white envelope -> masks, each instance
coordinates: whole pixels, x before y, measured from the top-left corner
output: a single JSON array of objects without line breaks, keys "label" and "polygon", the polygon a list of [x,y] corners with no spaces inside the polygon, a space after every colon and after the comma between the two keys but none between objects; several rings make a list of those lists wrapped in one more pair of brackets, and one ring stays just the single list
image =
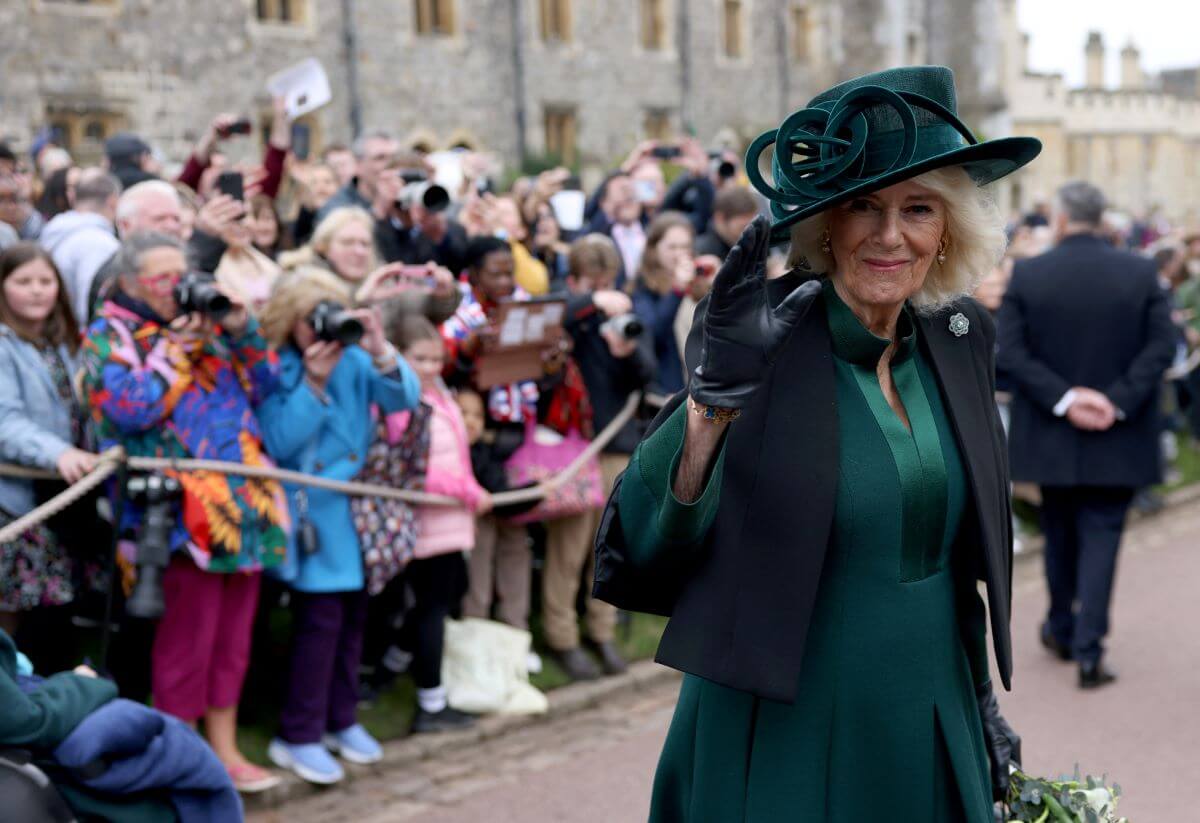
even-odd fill
[{"label": "white envelope", "polygon": [[320,62],[315,58],[308,58],[273,75],[267,81],[267,90],[275,97],[285,97],[288,118],[293,120],[325,105],[333,99],[328,78]]}]

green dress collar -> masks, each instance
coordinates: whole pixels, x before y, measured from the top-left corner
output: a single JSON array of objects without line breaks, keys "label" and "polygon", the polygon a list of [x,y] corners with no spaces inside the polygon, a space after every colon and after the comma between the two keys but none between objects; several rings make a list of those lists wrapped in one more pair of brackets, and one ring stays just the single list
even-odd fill
[{"label": "green dress collar", "polygon": [[[877,336],[866,328],[836,292],[831,278],[826,277],[823,283],[823,291],[834,354],[841,359],[873,370],[892,341]],[[907,303],[902,310],[897,322],[897,333],[899,343],[891,362],[898,365],[911,357],[916,347],[916,324]]]}]

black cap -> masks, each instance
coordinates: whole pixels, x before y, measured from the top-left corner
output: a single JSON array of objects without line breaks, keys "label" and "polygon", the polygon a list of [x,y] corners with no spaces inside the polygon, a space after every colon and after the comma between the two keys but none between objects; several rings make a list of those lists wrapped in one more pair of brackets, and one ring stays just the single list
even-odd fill
[{"label": "black cap", "polygon": [[128,159],[132,159],[151,152],[151,147],[137,135],[127,132],[121,132],[108,139],[105,144],[105,152],[109,159],[113,161]]}]

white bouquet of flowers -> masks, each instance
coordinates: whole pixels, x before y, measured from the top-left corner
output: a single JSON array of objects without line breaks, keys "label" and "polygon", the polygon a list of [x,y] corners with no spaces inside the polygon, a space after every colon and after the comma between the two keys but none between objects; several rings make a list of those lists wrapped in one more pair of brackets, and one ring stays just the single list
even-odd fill
[{"label": "white bouquet of flowers", "polygon": [[1106,776],[1098,780],[1091,776],[1082,779],[1077,766],[1073,778],[1064,777],[1059,780],[1050,780],[1031,776],[1017,769],[1011,773],[1009,796],[1007,800],[1008,823],[1129,823],[1127,818],[1117,816],[1116,809],[1121,792],[1118,784],[1108,785]]}]

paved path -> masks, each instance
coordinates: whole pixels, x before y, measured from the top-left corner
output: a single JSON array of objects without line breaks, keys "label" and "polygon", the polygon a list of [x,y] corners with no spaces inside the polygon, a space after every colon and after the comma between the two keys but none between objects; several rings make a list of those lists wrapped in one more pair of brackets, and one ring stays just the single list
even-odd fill
[{"label": "paved path", "polygon": [[[1122,676],[1117,684],[1088,694],[1076,689],[1074,667],[1051,660],[1036,643],[1036,629],[1046,604],[1039,560],[1019,561],[1014,584],[1015,692],[1000,695],[1002,709],[1023,738],[1028,770],[1050,775],[1071,771],[1077,761],[1085,772],[1111,774],[1127,794],[1120,810],[1136,823],[1178,823],[1200,819],[1189,790],[1200,770],[1200,617],[1200,506],[1197,502],[1140,525],[1126,537],[1115,601],[1109,658]],[[653,768],[668,723],[677,685],[667,683],[552,722],[525,729],[463,751],[410,766],[392,776],[356,780],[351,786],[251,817],[257,823],[339,821],[366,823],[419,820],[425,823],[614,823],[644,820]]]}]

